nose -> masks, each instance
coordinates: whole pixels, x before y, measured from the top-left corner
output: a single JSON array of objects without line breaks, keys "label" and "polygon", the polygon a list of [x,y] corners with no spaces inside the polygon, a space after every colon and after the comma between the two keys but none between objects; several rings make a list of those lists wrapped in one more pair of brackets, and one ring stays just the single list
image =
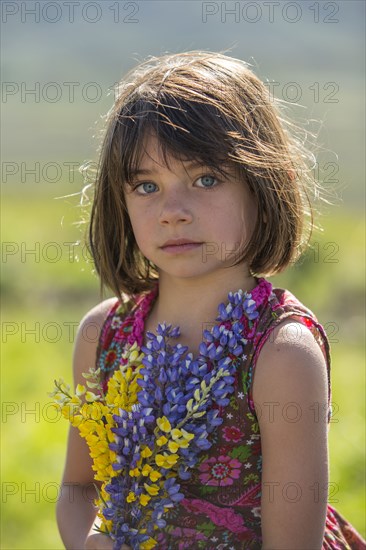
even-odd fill
[{"label": "nose", "polygon": [[192,222],[193,217],[192,214],[192,210],[190,207],[190,203],[184,189],[177,187],[171,185],[171,189],[165,190],[162,200],[161,208],[159,216],[159,223],[163,225],[188,224]]}]

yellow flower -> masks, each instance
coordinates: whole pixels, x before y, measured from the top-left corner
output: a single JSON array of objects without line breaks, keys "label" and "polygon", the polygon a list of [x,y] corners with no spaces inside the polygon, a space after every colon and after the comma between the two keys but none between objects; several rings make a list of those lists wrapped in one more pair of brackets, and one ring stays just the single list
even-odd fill
[{"label": "yellow flower", "polygon": [[87,441],[91,448],[91,449],[90,455],[92,458],[97,457],[100,455],[106,455],[109,451],[108,443],[106,441],[100,440],[93,444],[89,443],[89,437]]},{"label": "yellow flower", "polygon": [[142,494],[139,498],[140,503],[142,506],[146,506],[151,499],[152,498],[148,495]]},{"label": "yellow flower", "polygon": [[132,375],[133,372],[131,367],[128,367],[125,372],[124,375],[126,381],[129,382],[131,381]]},{"label": "yellow flower", "polygon": [[100,396],[97,395],[90,391],[87,391],[85,394],[85,398],[88,402],[92,402],[99,399]]},{"label": "yellow flower", "polygon": [[161,455],[163,454],[157,454],[155,458],[155,461],[158,466],[161,467],[168,469],[175,465],[178,460],[179,456],[176,454],[167,455],[167,454]]},{"label": "yellow flower", "polygon": [[187,441],[191,441],[194,437],[194,434],[188,432],[182,428],[181,430],[182,434],[182,435]]},{"label": "yellow flower", "polygon": [[129,358],[131,362],[133,362],[137,360],[139,356],[139,354],[137,350],[135,350],[131,352]]},{"label": "yellow flower", "polygon": [[81,403],[81,402],[78,397],[76,399],[80,402],[75,402],[75,401],[74,397],[72,400],[69,400],[62,405],[61,410],[62,415],[72,423],[73,419],[75,415],[80,413],[81,411],[80,407]]},{"label": "yellow flower", "polygon": [[105,407],[99,402],[94,402],[89,406],[90,412],[90,417],[94,420],[101,420],[103,416],[105,411]]},{"label": "yellow flower", "polygon": [[116,370],[114,374],[110,381],[111,384],[119,382],[120,383],[124,383],[124,378],[122,374],[121,370]]},{"label": "yellow flower", "polygon": [[156,547],[157,543],[156,539],[150,538],[148,540],[141,543],[140,546],[140,550],[151,550]]},{"label": "yellow flower", "polygon": [[111,430],[111,426],[107,424],[105,427],[106,433],[107,438],[109,442],[114,442],[115,440],[115,435]]},{"label": "yellow flower", "polygon": [[188,432],[183,429],[181,430],[176,428],[171,431],[171,436],[174,441],[169,443],[169,449],[171,452],[175,452],[180,448],[187,448],[189,445],[189,441],[193,439],[195,435]]},{"label": "yellow flower", "polygon": [[169,433],[171,430],[171,425],[168,419],[164,416],[161,418],[157,419],[157,424],[160,430],[164,432]]},{"label": "yellow flower", "polygon": [[75,395],[70,399],[69,403],[72,404],[77,405],[75,406],[80,406],[82,403],[81,399],[76,395]]},{"label": "yellow flower", "polygon": [[68,397],[64,394],[58,391],[54,391],[56,392],[49,394],[57,403],[58,404],[63,404],[64,402],[69,400],[69,397]]},{"label": "yellow flower", "polygon": [[152,452],[148,446],[146,446],[140,453],[142,458],[146,458],[150,457],[153,453]]},{"label": "yellow flower", "polygon": [[111,520],[105,520],[104,516],[101,514],[100,516],[98,515],[102,521],[100,525],[100,529],[105,533],[108,533],[112,531],[113,524]]},{"label": "yellow flower", "polygon": [[70,404],[66,404],[61,408],[61,412],[64,417],[69,420],[70,419],[72,418],[73,414],[73,408],[68,405]]},{"label": "yellow flower", "polygon": [[86,439],[87,439],[87,444],[91,447],[97,445],[99,441],[99,438],[95,435],[90,435],[89,433]]},{"label": "yellow flower", "polygon": [[79,431],[82,437],[86,437],[87,434],[95,432],[96,424],[94,421],[90,420],[84,420],[80,426],[79,427]]},{"label": "yellow flower", "polygon": [[94,458],[94,464],[98,469],[99,470],[106,468],[108,466],[109,462],[108,457],[107,459],[106,455],[100,455],[92,458]]},{"label": "yellow flower", "polygon": [[171,430],[171,435],[174,440],[175,440],[182,436],[182,433],[180,429],[174,428],[175,429]]},{"label": "yellow flower", "polygon": [[106,439],[106,437],[107,433],[106,428],[103,423],[99,422],[100,423],[96,422],[94,423],[95,429],[95,431],[100,438],[102,439]]},{"label": "yellow flower", "polygon": [[161,474],[157,471],[156,470],[152,470],[150,473],[149,478],[150,476],[151,481],[155,482],[156,481],[161,477],[162,477],[162,474]]},{"label": "yellow flower", "polygon": [[167,463],[169,464],[169,468],[170,467],[174,466],[177,462],[179,458],[180,457],[176,454],[171,454],[173,455],[167,456]]},{"label": "yellow flower", "polygon": [[138,378],[142,377],[139,373],[139,369],[143,366],[141,365],[133,370],[130,365],[129,367],[121,366],[119,370],[115,372],[108,382],[108,390],[106,396],[106,402],[108,406],[113,407],[113,413],[117,415],[119,407],[129,412],[131,409],[133,404],[137,403],[137,394],[141,389],[137,382]]},{"label": "yellow flower", "polygon": [[146,475],[147,477],[152,470],[152,467],[149,465],[147,464],[146,463],[142,469],[142,475],[146,477]]},{"label": "yellow flower", "polygon": [[128,495],[126,499],[128,503],[133,502],[135,501],[137,497],[136,496],[134,492],[133,494],[132,490]]},{"label": "yellow flower", "polygon": [[145,490],[152,496],[156,496],[159,492],[159,486],[155,484],[151,485],[144,483]]},{"label": "yellow flower", "polygon": [[135,468],[129,471],[129,475],[132,477],[138,477],[140,474],[140,470],[137,468]]},{"label": "yellow flower", "polygon": [[158,446],[162,446],[166,444],[168,440],[165,436],[160,436],[162,437],[158,438],[156,442]]},{"label": "yellow flower", "polygon": [[86,390],[85,386],[84,386],[80,384],[78,384],[75,391],[76,391],[76,395],[78,396],[85,395],[83,394],[87,391]]},{"label": "yellow flower", "polygon": [[169,441],[168,446],[169,450],[173,453],[177,453],[175,452],[179,449],[179,445],[178,443],[173,441]]},{"label": "yellow flower", "polygon": [[72,426],[77,427],[79,427],[83,419],[82,415],[74,415],[69,419]]}]

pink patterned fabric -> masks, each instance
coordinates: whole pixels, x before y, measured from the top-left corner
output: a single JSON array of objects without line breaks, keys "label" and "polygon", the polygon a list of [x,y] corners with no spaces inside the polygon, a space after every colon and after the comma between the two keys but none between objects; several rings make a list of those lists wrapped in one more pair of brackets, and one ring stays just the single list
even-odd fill
[{"label": "pink patterned fabric", "polygon": [[[330,351],[327,337],[323,328],[312,312],[287,290],[273,287],[270,282],[260,277],[250,295],[258,306],[259,317],[244,327],[244,337],[248,340],[243,361],[237,371],[234,385],[235,391],[228,406],[219,409],[224,421],[210,437],[213,446],[207,451],[203,451],[198,464],[190,480],[181,481],[181,490],[186,497],[166,514],[167,525],[158,537],[158,550],[194,549],[219,550],[261,549],[261,532],[261,478],[262,466],[261,437],[252,396],[253,375],[260,351],[274,329],[286,319],[297,321],[310,329],[324,354],[328,373],[328,407],[325,412],[328,423],[331,417]],[[158,292],[157,286],[153,291],[124,304],[117,302],[110,311],[102,330],[97,353],[97,364],[106,374],[106,381],[115,368],[121,363],[124,346],[136,342],[142,346],[145,319]],[[328,503],[325,533],[322,550],[366,550],[366,543],[346,519]]]}]

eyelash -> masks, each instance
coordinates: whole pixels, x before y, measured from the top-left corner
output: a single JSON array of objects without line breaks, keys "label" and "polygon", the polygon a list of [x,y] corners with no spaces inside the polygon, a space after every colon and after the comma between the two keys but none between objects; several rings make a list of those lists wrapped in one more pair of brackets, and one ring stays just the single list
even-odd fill
[{"label": "eyelash", "polygon": [[[198,186],[202,189],[208,189],[206,190],[212,189],[218,186],[222,181],[223,180],[219,179],[215,173],[205,173],[198,177],[195,181],[196,183],[196,181],[205,177],[211,177],[216,180],[216,184],[210,187],[200,186]],[[152,184],[157,185],[153,183],[155,182],[147,181],[145,182],[141,182],[134,185],[132,191],[138,193],[136,194],[144,196],[148,195],[153,194],[155,193],[140,193],[137,189],[146,184]]]}]

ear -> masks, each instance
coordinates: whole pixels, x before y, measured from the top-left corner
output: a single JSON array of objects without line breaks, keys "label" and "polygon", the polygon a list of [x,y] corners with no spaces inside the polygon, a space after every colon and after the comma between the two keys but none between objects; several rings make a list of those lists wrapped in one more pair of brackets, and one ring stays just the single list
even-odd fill
[{"label": "ear", "polygon": [[291,170],[293,169],[289,170],[288,169],[288,173],[287,171],[289,177],[291,181],[294,181],[296,178],[296,174],[295,170]]}]

